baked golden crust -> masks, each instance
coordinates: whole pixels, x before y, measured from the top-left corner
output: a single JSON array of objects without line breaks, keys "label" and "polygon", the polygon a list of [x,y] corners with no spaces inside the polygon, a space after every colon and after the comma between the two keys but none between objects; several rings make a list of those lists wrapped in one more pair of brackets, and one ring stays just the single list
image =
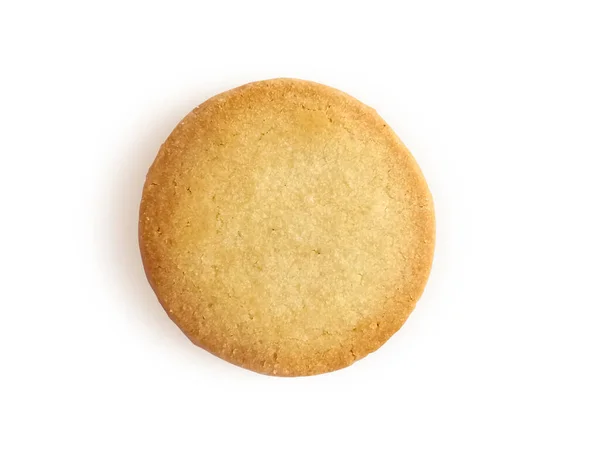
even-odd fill
[{"label": "baked golden crust", "polygon": [[376,112],[343,92],[316,83],[291,79],[274,79],[245,85],[212,97],[185,117],[163,144],[146,178],[140,210],[139,235],[142,258],[148,279],[165,310],[191,341],[225,360],[257,372],[283,376],[311,375],[341,369],[377,349],[402,326],[423,291],[432,263],[435,231],[433,204],[426,182],[411,154]]}]

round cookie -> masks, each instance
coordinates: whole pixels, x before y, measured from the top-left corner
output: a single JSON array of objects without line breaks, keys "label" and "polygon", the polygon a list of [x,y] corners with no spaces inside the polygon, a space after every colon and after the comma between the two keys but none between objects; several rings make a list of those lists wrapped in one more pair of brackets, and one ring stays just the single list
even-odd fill
[{"label": "round cookie", "polygon": [[432,198],[420,169],[406,147],[373,109],[342,92],[320,84],[292,79],[276,79],[248,84],[220,94],[200,105],[180,122],[162,146],[146,178],[140,210],[139,241],[146,274],[165,311],[193,343],[230,362],[260,373],[284,376],[313,375],[342,368],[376,350],[402,326],[424,289],[432,264],[435,230]]}]

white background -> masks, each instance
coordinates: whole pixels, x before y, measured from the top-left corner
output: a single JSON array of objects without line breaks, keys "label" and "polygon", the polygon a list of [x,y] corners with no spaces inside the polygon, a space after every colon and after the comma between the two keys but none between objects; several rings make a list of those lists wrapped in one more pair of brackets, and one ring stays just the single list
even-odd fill
[{"label": "white background", "polygon": [[[600,176],[600,7],[597,1],[415,1],[407,2],[215,1],[206,2],[82,1],[2,1],[0,8],[0,303],[0,449],[328,448],[485,449],[600,449]],[[405,327],[377,352],[343,371],[309,378],[286,379],[263,376],[230,365],[193,346],[167,318],[145,280],[137,247],[137,212],[145,173],[164,139],[187,112],[212,95],[250,81],[281,76],[310,79],[342,89],[377,109],[406,143],[419,162],[435,197],[438,229],[435,263],[426,292]]]}]

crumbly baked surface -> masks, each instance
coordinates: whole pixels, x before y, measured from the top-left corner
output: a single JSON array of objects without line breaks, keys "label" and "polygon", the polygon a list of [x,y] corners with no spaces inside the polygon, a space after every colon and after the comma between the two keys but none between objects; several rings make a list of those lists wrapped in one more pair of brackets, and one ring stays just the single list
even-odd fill
[{"label": "crumbly baked surface", "polygon": [[376,350],[402,326],[424,289],[432,263],[435,230],[432,198],[423,176],[411,154],[376,111],[344,93],[317,83],[291,79],[276,79],[244,85],[211,98],[186,116],[163,144],[146,178],[140,212],[139,234],[142,257],[148,279],[165,310],[191,341],[225,360],[257,372],[283,376],[311,375],[340,369]]}]

